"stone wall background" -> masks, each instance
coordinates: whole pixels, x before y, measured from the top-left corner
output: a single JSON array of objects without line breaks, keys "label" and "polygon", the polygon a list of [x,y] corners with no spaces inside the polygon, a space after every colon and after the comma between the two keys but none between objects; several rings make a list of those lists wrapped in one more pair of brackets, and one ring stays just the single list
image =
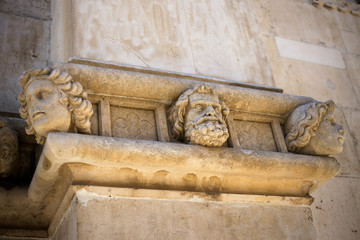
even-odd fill
[{"label": "stone wall background", "polygon": [[[99,0],[97,1],[74,1],[73,8],[78,10],[77,14],[72,13],[74,34],[70,36],[73,46],[70,53],[74,56],[188,73],[275,86],[284,89],[285,93],[307,96],[323,101],[333,99],[337,104],[336,118],[344,126],[346,139],[343,153],[335,157],[343,165],[340,173],[332,180],[312,194],[315,198],[312,208],[313,217],[318,239],[360,239],[360,146],[359,142],[360,96],[360,18],[350,14],[311,5],[311,0],[270,0],[188,1],[184,0],[172,1],[130,1]],[[0,0],[0,73],[2,77],[0,81],[0,111],[2,115],[17,114],[18,108],[16,98],[20,90],[18,79],[23,71],[33,67],[42,67],[51,64],[50,50],[51,46],[51,0]],[[109,7],[120,10],[108,15]],[[104,18],[98,23],[97,12]],[[113,18],[118,19],[120,25],[114,25]],[[91,14],[84,14],[91,10]]]}]

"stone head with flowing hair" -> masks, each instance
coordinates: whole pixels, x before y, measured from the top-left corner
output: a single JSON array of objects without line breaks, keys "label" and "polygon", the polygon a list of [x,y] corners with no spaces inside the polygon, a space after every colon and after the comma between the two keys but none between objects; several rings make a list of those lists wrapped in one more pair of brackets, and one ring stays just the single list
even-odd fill
[{"label": "stone head with flowing hair", "polygon": [[334,101],[330,100],[325,102],[313,102],[297,107],[289,116],[285,125],[285,131],[286,135],[285,140],[287,147],[290,152],[299,153],[318,155],[326,155],[335,154],[341,152],[344,141],[344,137],[343,135],[344,131],[342,127],[336,123],[333,115],[335,106]]},{"label": "stone head with flowing hair", "polygon": [[220,100],[211,87],[206,85],[199,85],[191,89],[186,90],[176,101],[169,110],[168,114],[168,118],[172,125],[172,134],[175,139],[180,141],[184,141],[188,143],[197,144],[205,146],[221,146],[226,141],[229,136],[226,124],[226,118],[229,113],[229,109],[224,102]]},{"label": "stone head with flowing hair", "polygon": [[26,130],[27,134],[34,134],[39,144],[44,144],[48,133],[52,131],[90,133],[90,118],[93,112],[91,103],[87,98],[87,94],[80,83],[73,81],[71,76],[67,72],[62,72],[58,69],[42,68],[38,69],[32,69],[24,73],[20,78],[19,83],[23,90],[19,95],[18,100],[21,105],[19,112],[22,118],[26,119],[27,125]]}]

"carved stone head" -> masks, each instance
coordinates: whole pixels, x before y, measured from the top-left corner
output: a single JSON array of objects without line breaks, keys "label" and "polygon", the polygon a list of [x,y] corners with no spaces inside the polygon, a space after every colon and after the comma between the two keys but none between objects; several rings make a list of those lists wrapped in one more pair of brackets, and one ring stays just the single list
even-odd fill
[{"label": "carved stone head", "polygon": [[33,69],[26,72],[20,77],[19,85],[24,89],[19,95],[18,100],[21,105],[20,112],[21,117],[25,119],[28,125],[26,129],[27,134],[35,134],[36,140],[40,145],[44,143],[49,132],[73,132],[90,133],[90,118],[93,112],[91,103],[87,99],[87,94],[80,83],[72,81],[72,77],[68,73],[55,69],[46,68],[44,69]]},{"label": "carved stone head", "polygon": [[334,111],[334,102],[330,100],[326,102],[314,102],[299,106],[294,110],[288,118],[285,126],[286,138],[286,143],[289,151],[291,152],[314,155],[329,155],[342,153],[344,141],[344,131],[343,127],[336,123],[333,113]]},{"label": "carved stone head", "polygon": [[9,176],[13,171],[15,166],[16,166],[18,155],[18,140],[16,132],[9,127],[5,126],[2,124],[0,124],[0,178],[5,178]]},{"label": "carved stone head", "polygon": [[169,111],[169,120],[173,125],[172,129],[173,137],[180,141],[184,141],[191,144],[196,144],[206,146],[219,147],[226,141],[229,136],[228,130],[226,124],[226,118],[229,113],[229,108],[220,100],[211,87],[204,85],[200,85],[184,92],[178,99]]}]

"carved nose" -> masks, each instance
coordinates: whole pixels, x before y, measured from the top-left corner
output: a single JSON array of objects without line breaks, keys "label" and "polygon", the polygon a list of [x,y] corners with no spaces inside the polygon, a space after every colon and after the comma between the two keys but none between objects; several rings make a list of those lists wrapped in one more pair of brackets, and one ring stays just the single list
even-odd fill
[{"label": "carved nose", "polygon": [[212,106],[208,106],[206,110],[206,116],[215,116],[215,111],[213,107]]},{"label": "carved nose", "polygon": [[343,135],[344,133],[344,129],[341,125],[340,128],[338,130],[339,133]]}]

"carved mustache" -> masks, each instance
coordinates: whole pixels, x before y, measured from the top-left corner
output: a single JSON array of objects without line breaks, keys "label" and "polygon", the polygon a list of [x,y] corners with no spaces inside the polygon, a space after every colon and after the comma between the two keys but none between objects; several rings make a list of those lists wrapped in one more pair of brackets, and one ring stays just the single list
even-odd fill
[{"label": "carved mustache", "polygon": [[201,118],[195,122],[193,122],[193,125],[198,125],[204,123],[202,122],[211,121],[215,121],[219,123],[224,124],[223,120],[218,118],[219,117],[211,116],[206,116]]}]

